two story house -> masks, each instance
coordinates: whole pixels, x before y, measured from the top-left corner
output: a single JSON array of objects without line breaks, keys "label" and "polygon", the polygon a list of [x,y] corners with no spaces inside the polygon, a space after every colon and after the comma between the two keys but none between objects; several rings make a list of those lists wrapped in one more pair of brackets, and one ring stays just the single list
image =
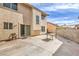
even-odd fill
[{"label": "two story house", "polygon": [[46,18],[47,14],[44,12],[35,7],[30,4],[26,3],[0,3],[0,40],[3,40],[8,38],[11,33],[16,33],[18,38],[26,36],[30,36],[44,34],[47,32],[47,23]]}]

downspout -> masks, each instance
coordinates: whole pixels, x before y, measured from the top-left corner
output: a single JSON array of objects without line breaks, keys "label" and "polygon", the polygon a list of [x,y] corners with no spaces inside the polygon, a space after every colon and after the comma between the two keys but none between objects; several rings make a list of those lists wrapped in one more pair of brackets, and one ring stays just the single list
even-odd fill
[{"label": "downspout", "polygon": [[19,21],[18,23],[18,39],[19,37]]}]

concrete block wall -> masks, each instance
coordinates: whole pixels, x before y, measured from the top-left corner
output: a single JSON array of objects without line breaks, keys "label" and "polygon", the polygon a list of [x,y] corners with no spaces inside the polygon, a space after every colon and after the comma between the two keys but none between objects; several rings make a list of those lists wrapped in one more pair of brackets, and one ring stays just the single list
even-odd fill
[{"label": "concrete block wall", "polygon": [[72,40],[78,43],[79,43],[79,30],[73,29],[58,29],[57,32],[57,34],[67,39]]}]

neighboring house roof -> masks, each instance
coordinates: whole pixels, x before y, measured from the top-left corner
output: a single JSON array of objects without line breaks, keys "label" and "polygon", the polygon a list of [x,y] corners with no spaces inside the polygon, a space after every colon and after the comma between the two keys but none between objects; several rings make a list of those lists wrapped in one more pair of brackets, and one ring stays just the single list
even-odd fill
[{"label": "neighboring house roof", "polygon": [[43,15],[47,16],[48,14],[41,10],[28,3],[24,3],[22,4],[28,5],[28,6],[37,10],[40,11]]},{"label": "neighboring house roof", "polygon": [[59,26],[58,25],[50,22],[46,22],[55,26]]}]

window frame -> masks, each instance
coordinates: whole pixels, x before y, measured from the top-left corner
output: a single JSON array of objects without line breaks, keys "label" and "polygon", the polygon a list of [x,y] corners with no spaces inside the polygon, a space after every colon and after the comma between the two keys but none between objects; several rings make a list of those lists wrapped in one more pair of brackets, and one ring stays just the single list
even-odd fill
[{"label": "window frame", "polygon": [[41,26],[41,31],[44,32],[45,32],[45,26]]},{"label": "window frame", "polygon": [[8,8],[12,7],[10,5],[10,3],[3,3],[3,6]]},{"label": "window frame", "polygon": [[12,3],[11,6],[12,4],[11,8],[15,10],[17,10],[17,3]]},{"label": "window frame", "polygon": [[[3,6],[11,9],[10,9],[17,10],[17,3],[3,3]],[[9,7],[8,6],[9,5]],[[8,5],[7,4],[8,4]],[[15,4],[16,4],[16,5]],[[15,6],[15,7],[14,7]]]},{"label": "window frame", "polygon": [[40,16],[36,15],[36,24],[39,24],[39,17]]},{"label": "window frame", "polygon": [[4,29],[8,29],[8,22],[4,22]]},{"label": "window frame", "polygon": [[9,22],[4,22],[4,29],[13,29],[13,23]]},{"label": "window frame", "polygon": [[13,29],[13,23],[9,23],[8,27],[9,25],[9,29]]}]

